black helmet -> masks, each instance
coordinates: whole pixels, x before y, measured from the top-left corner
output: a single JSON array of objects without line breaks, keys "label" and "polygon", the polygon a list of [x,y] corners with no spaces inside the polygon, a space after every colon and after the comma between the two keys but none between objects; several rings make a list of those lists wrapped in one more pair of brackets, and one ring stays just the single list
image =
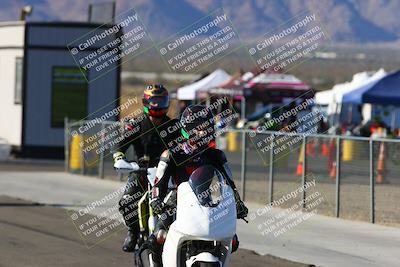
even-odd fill
[{"label": "black helmet", "polygon": [[170,98],[167,89],[161,84],[154,84],[152,85],[148,85],[145,90],[143,96],[143,100],[142,98],[145,113],[149,114],[150,116],[157,117],[161,117],[165,115],[168,111],[170,103]]},{"label": "black helmet", "polygon": [[181,116],[180,122],[182,127],[181,129],[181,133],[184,138],[188,140],[188,142],[185,142],[183,147],[186,153],[192,153],[206,148],[215,146],[215,128],[214,117],[210,109],[203,105],[192,105],[187,107],[184,111]]}]

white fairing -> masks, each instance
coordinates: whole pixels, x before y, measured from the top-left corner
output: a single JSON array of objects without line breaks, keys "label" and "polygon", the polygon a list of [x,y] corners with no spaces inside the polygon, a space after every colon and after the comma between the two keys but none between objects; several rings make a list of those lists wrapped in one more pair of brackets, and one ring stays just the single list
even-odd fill
[{"label": "white fairing", "polygon": [[217,207],[213,208],[200,205],[195,194],[193,192],[188,182],[180,184],[178,189],[177,218],[175,223],[182,233],[194,236],[208,240],[219,240],[227,237],[228,236],[233,237],[236,231],[236,205],[232,190],[229,186],[225,185],[222,186],[223,197],[222,200]]},{"label": "white fairing", "polygon": [[147,171],[147,176],[148,180],[152,187],[154,186],[156,178],[156,175],[157,167],[152,167],[154,168],[148,168]]},{"label": "white fairing", "polygon": [[221,266],[227,266],[229,262],[231,247],[231,241],[236,232],[236,205],[232,189],[225,184],[221,186],[222,192],[222,198],[217,207],[206,207],[201,205],[188,182],[180,183],[178,188],[177,205],[177,217],[174,223],[170,227],[164,247],[162,256],[164,266],[180,266],[178,261],[181,245],[187,240],[199,240],[220,241],[223,245],[225,252],[226,258],[222,260]]}]

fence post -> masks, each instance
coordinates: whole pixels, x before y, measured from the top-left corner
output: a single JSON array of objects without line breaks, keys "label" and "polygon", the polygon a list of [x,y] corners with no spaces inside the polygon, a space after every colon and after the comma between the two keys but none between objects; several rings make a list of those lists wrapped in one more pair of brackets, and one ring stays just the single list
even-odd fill
[{"label": "fence post", "polygon": [[341,141],[340,137],[336,137],[336,167],[335,165],[336,171],[336,178],[335,176],[336,182],[336,195],[335,200],[336,204],[335,209],[335,215],[338,219],[340,215],[340,177],[341,169],[340,171],[341,159]]},{"label": "fence post", "polygon": [[244,202],[245,198],[245,183],[246,165],[246,130],[243,130],[242,135],[242,144],[241,151],[242,149],[241,160],[241,197]]},{"label": "fence post", "polygon": [[85,140],[84,141],[85,137],[83,133],[82,135],[82,146],[80,147],[81,159],[81,175],[85,175],[85,156],[84,152]]},{"label": "fence post", "polygon": [[273,162],[274,164],[273,158],[274,160],[274,151],[273,153],[274,145],[274,134],[272,134],[271,137],[270,155],[269,162],[269,203],[272,203],[273,201],[273,177],[274,169]]},{"label": "fence post", "polygon": [[98,174],[99,172],[99,178],[104,179],[104,153],[103,149],[104,145],[104,131],[105,127],[104,126],[104,122],[101,122],[101,137],[100,135],[101,141],[101,148],[100,146],[101,151],[99,157],[99,169]]},{"label": "fence post", "polygon": [[64,162],[65,172],[69,172],[69,136],[69,132],[70,132],[68,119],[66,116],[64,119],[64,125],[65,129],[64,134],[64,155],[65,159]]},{"label": "fence post", "polygon": [[[303,156],[302,154],[303,160],[302,165],[303,170],[302,175],[302,183],[303,189],[306,183],[306,168],[307,164],[306,155],[306,138],[307,138],[305,134],[303,134],[303,138],[302,142],[303,148]],[[306,196],[306,190],[302,190],[302,208],[304,209],[306,206],[305,200]]]},{"label": "fence post", "polygon": [[373,142],[372,137],[369,141],[369,162],[370,182],[370,196],[371,204],[370,202],[371,207],[370,212],[370,219],[371,223],[375,223],[375,189],[374,168],[373,148]]}]

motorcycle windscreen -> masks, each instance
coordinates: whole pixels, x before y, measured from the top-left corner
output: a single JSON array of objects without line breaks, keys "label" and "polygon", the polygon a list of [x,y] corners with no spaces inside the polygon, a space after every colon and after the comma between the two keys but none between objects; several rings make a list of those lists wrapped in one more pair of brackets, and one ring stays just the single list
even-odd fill
[{"label": "motorcycle windscreen", "polygon": [[224,180],[222,175],[217,169],[210,165],[206,165],[198,168],[193,172],[189,179],[189,183],[199,202],[202,206],[207,207],[217,207],[222,198],[222,187],[224,184]]}]

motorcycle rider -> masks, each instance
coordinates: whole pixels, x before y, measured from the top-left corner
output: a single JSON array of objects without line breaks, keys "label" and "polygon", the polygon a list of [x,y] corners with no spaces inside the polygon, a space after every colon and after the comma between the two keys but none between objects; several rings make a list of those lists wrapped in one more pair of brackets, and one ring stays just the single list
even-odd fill
[{"label": "motorcycle rider", "polygon": [[152,192],[152,199],[150,203],[154,212],[159,214],[163,213],[156,227],[155,234],[150,237],[143,249],[147,247],[152,249],[155,253],[159,254],[158,257],[160,259],[160,239],[164,239],[166,231],[173,220],[171,212],[167,212],[163,200],[167,193],[169,179],[172,178],[177,186],[182,182],[188,181],[191,174],[199,167],[205,165],[212,165],[223,175],[226,182],[233,190],[236,202],[237,214],[237,219],[244,219],[248,213],[248,209],[241,200],[233,180],[231,171],[224,152],[215,148],[215,128],[214,117],[210,109],[205,106],[199,105],[191,105],[184,110],[179,123],[181,127],[180,129],[185,141],[180,144],[180,150],[170,149],[163,152],[157,167],[156,178],[156,182]]},{"label": "motorcycle rider", "polygon": [[[148,85],[144,91],[142,100],[144,112],[143,117],[129,119],[125,125],[125,131],[133,131],[134,133],[120,143],[118,150],[113,154],[114,162],[122,159],[126,159],[124,154],[131,145],[133,146],[138,162],[141,167],[153,167],[157,166],[161,154],[166,148],[157,131],[164,129],[173,121],[166,115],[170,104],[170,98],[167,90],[162,84]],[[147,189],[147,183],[146,174],[138,174],[134,173],[129,176],[125,190],[119,204],[119,212],[123,215],[125,223],[128,228],[127,236],[124,241],[122,249],[126,252],[134,252],[139,232],[139,226],[137,210],[138,201],[143,194]]]}]

